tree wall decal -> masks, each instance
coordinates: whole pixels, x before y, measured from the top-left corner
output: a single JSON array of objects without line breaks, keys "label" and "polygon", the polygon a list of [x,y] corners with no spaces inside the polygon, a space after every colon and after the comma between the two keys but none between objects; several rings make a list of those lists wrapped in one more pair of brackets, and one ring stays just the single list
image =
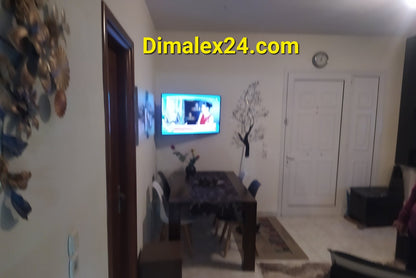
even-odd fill
[{"label": "tree wall decal", "polygon": [[233,111],[233,118],[237,121],[238,125],[233,136],[233,142],[238,146],[243,147],[241,160],[240,163],[240,174],[241,172],[241,166],[244,153],[244,157],[249,157],[250,153],[250,142],[255,142],[264,139],[264,128],[258,124],[259,119],[267,117],[269,112],[262,104],[261,92],[258,89],[259,81],[255,81],[249,85],[240,97],[234,110]]}]

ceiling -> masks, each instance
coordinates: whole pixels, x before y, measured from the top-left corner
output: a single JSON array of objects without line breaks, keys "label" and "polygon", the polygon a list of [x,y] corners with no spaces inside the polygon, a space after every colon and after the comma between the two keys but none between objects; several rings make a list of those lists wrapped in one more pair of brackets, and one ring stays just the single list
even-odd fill
[{"label": "ceiling", "polygon": [[317,34],[366,35],[398,35],[416,33],[416,11],[407,7],[403,0],[146,0],[151,15],[157,30],[204,31],[233,32],[265,32],[288,33]]}]

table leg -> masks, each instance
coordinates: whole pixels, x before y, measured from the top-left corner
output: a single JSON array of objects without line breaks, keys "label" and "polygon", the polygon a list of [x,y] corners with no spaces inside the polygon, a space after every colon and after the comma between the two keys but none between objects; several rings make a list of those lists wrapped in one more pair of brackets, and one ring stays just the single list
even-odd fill
[{"label": "table leg", "polygon": [[251,203],[244,203],[243,206],[243,254],[242,270],[255,271],[255,256],[256,234],[256,225],[257,205],[256,201]]},{"label": "table leg", "polygon": [[169,240],[180,240],[180,213],[180,207],[174,204],[169,204]]}]

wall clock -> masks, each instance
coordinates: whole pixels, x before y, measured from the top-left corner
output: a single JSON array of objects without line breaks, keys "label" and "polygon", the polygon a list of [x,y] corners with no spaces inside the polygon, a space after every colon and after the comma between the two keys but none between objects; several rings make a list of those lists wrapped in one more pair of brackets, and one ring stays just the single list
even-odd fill
[{"label": "wall clock", "polygon": [[323,51],[318,51],[320,52],[315,53],[313,57],[312,56],[312,61],[313,65],[317,68],[322,68],[326,66],[329,58],[327,53]]}]

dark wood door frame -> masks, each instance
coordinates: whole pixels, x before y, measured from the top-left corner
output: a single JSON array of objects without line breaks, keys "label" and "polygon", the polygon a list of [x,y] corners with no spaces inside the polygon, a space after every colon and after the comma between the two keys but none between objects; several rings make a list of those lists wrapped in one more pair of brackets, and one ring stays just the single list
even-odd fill
[{"label": "dark wood door frame", "polygon": [[[102,4],[102,22],[103,72],[104,102],[105,114],[106,167],[107,199],[107,221],[109,278],[123,277],[136,278],[137,252],[137,222],[136,199],[136,162],[134,112],[134,44],[115,17],[103,1]],[[118,66],[122,72],[121,76],[125,76],[117,88],[123,88],[122,99],[117,101],[122,108],[115,116],[111,105],[115,95],[111,95],[110,85],[109,50],[110,46],[117,49],[117,53],[120,60]],[[117,117],[122,124],[121,129],[123,133],[121,138],[122,142],[116,151],[122,153],[114,155],[114,145],[111,125],[114,124],[113,117]],[[125,174],[121,178],[123,185],[116,184],[117,174],[114,167],[121,167]],[[117,162],[119,155],[123,159]],[[118,227],[119,223],[124,223]]]}]

